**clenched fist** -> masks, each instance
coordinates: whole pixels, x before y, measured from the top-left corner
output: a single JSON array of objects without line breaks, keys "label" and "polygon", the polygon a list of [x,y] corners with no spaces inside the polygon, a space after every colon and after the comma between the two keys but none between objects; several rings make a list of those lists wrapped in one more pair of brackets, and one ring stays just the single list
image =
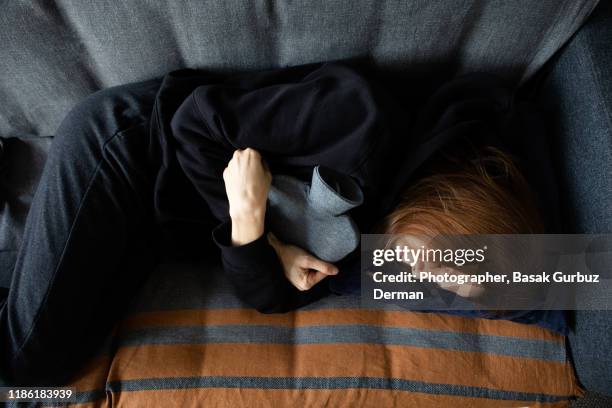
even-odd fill
[{"label": "clenched fist", "polygon": [[338,268],[332,264],[321,260],[310,254],[304,250],[296,246],[284,243],[277,239],[273,233],[269,233],[267,237],[268,241],[276,252],[281,262],[285,276],[298,290],[305,291],[310,289],[326,277],[338,274]]},{"label": "clenched fist", "polygon": [[254,149],[248,148],[243,150],[236,150],[223,173],[224,182],[229,204],[229,211],[232,222],[232,244],[237,245],[243,245],[259,238],[263,233],[267,198],[271,182],[271,175],[260,154]]}]

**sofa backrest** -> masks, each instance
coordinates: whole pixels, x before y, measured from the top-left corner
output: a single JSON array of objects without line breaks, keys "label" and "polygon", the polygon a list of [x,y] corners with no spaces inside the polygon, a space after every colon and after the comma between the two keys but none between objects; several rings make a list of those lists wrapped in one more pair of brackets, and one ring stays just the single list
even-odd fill
[{"label": "sofa backrest", "polygon": [[417,0],[403,1],[383,0],[315,0],[306,2],[282,0],[243,1],[239,0],[156,0],[103,0],[89,1],[67,0],[0,0],[0,137],[31,137],[52,135],[68,110],[90,92],[113,85],[150,78],[181,67],[192,67],[222,70],[266,68],[360,56],[372,56],[381,66],[398,69],[409,67],[427,71],[434,65],[447,64],[457,73],[481,70],[497,73],[517,83],[527,79],[557,51],[586,19],[598,0]]}]

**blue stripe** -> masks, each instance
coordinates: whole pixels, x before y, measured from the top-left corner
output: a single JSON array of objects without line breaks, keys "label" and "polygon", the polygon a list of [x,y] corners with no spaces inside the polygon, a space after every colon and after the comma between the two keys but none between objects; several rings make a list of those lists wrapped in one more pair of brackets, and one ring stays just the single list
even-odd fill
[{"label": "blue stripe", "polygon": [[250,377],[213,376],[209,377],[180,377],[115,381],[107,384],[107,390],[114,392],[178,389],[209,388],[242,388],[265,389],[305,389],[309,390],[366,389],[390,390],[462,397],[481,398],[500,400],[553,402],[568,400],[573,396],[561,396],[538,393],[530,393],[499,390],[481,387],[447,384],[440,384],[389,378],[364,377]]},{"label": "blue stripe", "polygon": [[343,325],[292,327],[256,325],[221,325],[219,326],[195,326],[157,327],[138,329],[127,332],[119,339],[120,346],[136,346],[150,344],[198,344],[221,343],[280,344],[332,344],[357,343],[413,346],[417,347],[447,349],[471,352],[478,352],[552,361],[565,362],[566,358],[564,343],[559,342],[480,334],[425,330],[420,329],[361,325]]},{"label": "blue stripe", "polygon": [[84,403],[96,401],[105,398],[108,392],[116,393],[121,392],[157,390],[210,388],[293,389],[320,390],[355,389],[366,389],[389,390],[461,397],[500,400],[554,402],[569,400],[575,396],[561,396],[538,393],[531,393],[499,390],[482,387],[435,383],[389,378],[366,377],[248,377],[213,376],[209,377],[176,377],[113,381],[106,384],[106,390],[100,390],[76,393],[76,403]]},{"label": "blue stripe", "polygon": [[93,390],[91,391],[81,392],[77,392],[75,398],[75,404],[80,404],[100,400],[106,398],[106,390]]}]

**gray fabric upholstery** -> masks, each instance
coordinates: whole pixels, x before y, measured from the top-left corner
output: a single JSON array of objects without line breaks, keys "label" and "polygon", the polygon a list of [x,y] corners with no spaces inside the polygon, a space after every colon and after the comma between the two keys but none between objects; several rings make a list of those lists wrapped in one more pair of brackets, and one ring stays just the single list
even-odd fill
[{"label": "gray fabric upholstery", "polygon": [[[612,233],[612,2],[602,2],[587,25],[575,36],[553,64],[541,90],[541,105],[545,107],[554,140],[553,144],[562,201],[563,217],[566,231],[580,233]],[[612,311],[578,311],[573,314],[569,338],[570,350],[579,380],[589,390],[612,395]]]},{"label": "gray fabric upholstery", "polygon": [[596,393],[591,392],[587,392],[583,398],[580,398],[571,404],[571,408],[608,408],[612,407],[612,397],[607,397],[603,395]]},{"label": "gray fabric upholstery", "polygon": [[591,21],[576,36],[555,62],[541,92],[541,104],[549,115],[549,122],[554,139],[553,152],[564,200],[562,204],[566,230],[574,232],[612,232],[612,161],[612,4],[608,2],[601,5]]},{"label": "gray fabric upholstery", "polygon": [[306,2],[272,1],[245,1],[103,0],[89,1],[67,0],[0,0],[0,136],[52,135],[67,111],[85,96],[100,88],[150,78],[180,67],[197,67],[215,69],[250,69],[282,66],[365,55],[370,55],[383,66],[429,70],[435,65],[450,64],[458,73],[482,70],[497,73],[517,82],[529,78],[577,30],[596,4],[598,0],[495,0],[431,1],[319,0]]}]

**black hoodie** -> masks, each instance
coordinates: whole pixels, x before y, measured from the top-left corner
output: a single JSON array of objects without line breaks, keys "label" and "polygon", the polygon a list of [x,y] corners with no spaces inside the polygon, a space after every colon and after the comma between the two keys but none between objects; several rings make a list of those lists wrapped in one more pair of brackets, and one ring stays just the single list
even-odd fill
[{"label": "black hoodie", "polygon": [[[367,232],[397,205],[399,197],[419,168],[441,148],[451,143],[463,142],[475,145],[493,145],[530,157],[530,132],[538,132],[533,118],[515,107],[512,91],[500,80],[490,75],[474,74],[455,79],[444,85],[425,102],[418,116],[405,108],[388,89],[352,63],[336,62],[225,76],[190,70],[177,71],[165,77],[159,92],[153,115],[152,133],[158,142],[153,147],[162,159],[155,192],[156,212],[170,242],[181,235],[180,246],[196,245],[190,250],[210,254],[214,251],[203,236],[212,229],[215,242],[220,249],[226,274],[243,300],[262,312],[284,312],[312,302],[332,290],[341,293],[358,291],[360,270],[358,250],[338,264],[340,271],[339,276],[327,278],[309,291],[300,292],[285,278],[279,258],[264,236],[246,245],[232,248],[230,240],[231,226],[222,174],[235,149],[250,147],[260,152],[274,174],[285,174],[309,181],[314,166],[322,165],[351,176],[358,182],[364,193],[364,204],[351,213],[362,232]],[[538,148],[539,168],[530,172],[540,173],[533,184],[546,186],[552,175],[547,160],[543,160]]]}]

